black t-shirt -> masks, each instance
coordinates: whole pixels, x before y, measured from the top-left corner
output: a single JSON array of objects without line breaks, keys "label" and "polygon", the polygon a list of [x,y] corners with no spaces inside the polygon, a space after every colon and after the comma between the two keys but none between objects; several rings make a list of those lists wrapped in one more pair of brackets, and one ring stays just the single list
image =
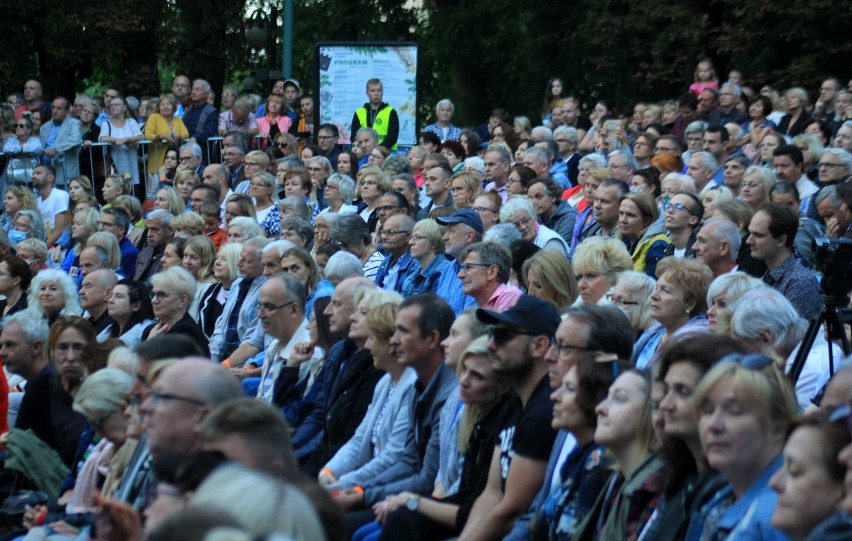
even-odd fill
[{"label": "black t-shirt", "polygon": [[551,427],[552,408],[550,397],[551,392],[548,376],[543,376],[526,405],[521,407],[520,399],[516,399],[518,406],[516,415],[510,419],[500,432],[498,439],[498,444],[500,448],[501,486],[504,490],[512,458],[517,454],[528,459],[546,462],[549,458],[557,432]]}]

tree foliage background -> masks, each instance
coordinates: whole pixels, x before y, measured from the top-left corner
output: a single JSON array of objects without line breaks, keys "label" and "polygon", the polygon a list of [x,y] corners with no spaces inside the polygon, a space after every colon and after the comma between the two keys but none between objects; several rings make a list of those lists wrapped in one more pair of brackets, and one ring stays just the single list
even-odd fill
[{"label": "tree foliage background", "polygon": [[[419,92],[423,124],[432,121],[432,106],[439,98],[451,97],[457,104],[456,123],[469,125],[483,121],[496,106],[537,119],[546,81],[555,75],[563,78],[570,92],[589,105],[603,97],[626,109],[639,100],[674,98],[689,86],[698,59],[711,58],[723,80],[730,68],[742,70],[750,87],[772,84],[780,89],[799,84],[813,93],[824,76],[835,75],[845,82],[852,74],[852,4],[825,0],[669,0],[576,0],[572,3],[463,0],[430,0],[402,2],[398,0],[296,0],[294,36],[294,75],[305,88],[312,88],[313,45],[318,41],[416,41],[420,46]],[[168,87],[175,72],[208,79],[216,90],[227,82],[239,83],[251,70],[266,67],[265,52],[250,51],[243,38],[248,12],[281,10],[281,3],[268,0],[124,0],[98,1],[0,0],[0,33],[4,38],[4,53],[0,58],[0,87],[6,93],[20,90],[28,77],[42,80],[47,95],[73,93],[114,85],[131,94],[154,94]]]}]

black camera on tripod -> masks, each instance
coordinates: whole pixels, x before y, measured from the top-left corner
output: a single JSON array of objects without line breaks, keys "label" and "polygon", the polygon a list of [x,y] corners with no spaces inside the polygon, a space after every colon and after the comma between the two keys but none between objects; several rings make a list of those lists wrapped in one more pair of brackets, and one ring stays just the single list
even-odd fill
[{"label": "black camera on tripod", "polygon": [[852,239],[839,239],[817,238],[813,240],[815,268],[823,274],[821,282],[822,290],[825,296],[840,299],[846,299],[841,306],[845,307],[849,304],[847,296],[852,286]]}]

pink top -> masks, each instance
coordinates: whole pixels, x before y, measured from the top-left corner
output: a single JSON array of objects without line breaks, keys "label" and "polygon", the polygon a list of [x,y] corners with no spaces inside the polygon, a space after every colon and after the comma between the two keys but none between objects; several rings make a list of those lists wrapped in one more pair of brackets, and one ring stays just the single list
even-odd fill
[{"label": "pink top", "polygon": [[703,83],[699,82],[694,82],[689,86],[689,90],[696,94],[697,96],[701,94],[702,91],[709,88],[716,90],[719,85],[719,81],[717,80],[707,82]]},{"label": "pink top", "polygon": [[516,287],[504,283],[499,285],[490,298],[487,304],[483,308],[498,311],[504,311],[510,308],[516,304],[520,296],[523,295],[523,291]]}]

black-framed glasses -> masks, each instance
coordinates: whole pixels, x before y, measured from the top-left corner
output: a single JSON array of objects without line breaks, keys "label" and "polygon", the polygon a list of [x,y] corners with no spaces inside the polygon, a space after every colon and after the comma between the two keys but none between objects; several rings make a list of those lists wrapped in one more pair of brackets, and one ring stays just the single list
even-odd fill
[{"label": "black-framed glasses", "polygon": [[151,296],[151,300],[161,301],[173,295],[174,294],[162,291],[152,291]]},{"label": "black-framed glasses", "polygon": [[178,159],[179,162],[186,162],[191,160],[195,157],[193,156],[180,156]]},{"label": "black-framed glasses", "polygon": [[410,230],[398,230],[400,231],[392,230],[381,230],[379,234],[381,238],[385,238],[385,237],[398,234],[405,234],[410,233]]},{"label": "black-framed glasses", "polygon": [[735,353],[731,353],[719,360],[718,364],[723,364],[736,363],[749,370],[759,371],[773,364],[773,360],[769,357],[765,355],[754,353],[745,354]]},{"label": "black-framed glasses", "polygon": [[499,212],[486,207],[471,207],[471,211],[472,210],[478,214],[481,214],[485,212],[490,212],[496,214]]},{"label": "black-framed glasses", "polygon": [[197,399],[151,390],[149,393],[150,405],[152,409],[156,409],[157,405],[162,401],[167,401],[169,400],[182,402],[198,406],[206,406],[209,404]]},{"label": "black-framed glasses", "polygon": [[401,207],[394,205],[388,205],[384,206],[377,206],[375,210],[380,213],[382,212],[386,212],[394,210],[397,210]]},{"label": "black-framed glasses", "polygon": [[666,212],[673,211],[678,212],[685,211],[691,215],[695,214],[685,205],[681,203],[667,203],[664,208]]},{"label": "black-framed glasses", "polygon": [[555,336],[550,339],[551,346],[557,348],[557,357],[566,357],[572,350],[579,351],[592,351],[594,350],[586,346],[578,346],[560,342]]},{"label": "black-framed glasses", "polygon": [[489,339],[493,341],[495,345],[499,346],[508,342],[517,336],[523,335],[526,336],[534,336],[537,334],[521,329],[496,326],[489,329],[488,334]]},{"label": "black-framed glasses", "polygon": [[269,313],[276,311],[296,303],[296,301],[291,301],[277,306],[270,303],[257,303],[256,307],[258,312],[263,310]]}]

